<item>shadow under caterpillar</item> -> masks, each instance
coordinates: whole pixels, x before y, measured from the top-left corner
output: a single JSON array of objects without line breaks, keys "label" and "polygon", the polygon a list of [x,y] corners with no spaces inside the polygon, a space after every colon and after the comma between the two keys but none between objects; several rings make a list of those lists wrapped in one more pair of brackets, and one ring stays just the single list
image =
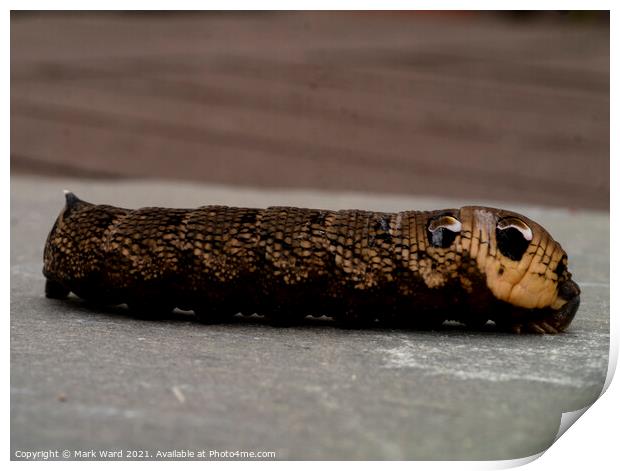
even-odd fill
[{"label": "shadow under caterpillar", "polygon": [[434,211],[410,211],[387,213],[352,210],[335,211],[284,207],[261,209],[209,206],[192,209],[143,208],[132,210],[88,203],[66,191],[66,202],[45,243],[43,273],[46,278],[46,295],[51,298],[66,298],[70,292],[93,303],[107,305],[127,304],[134,311],[151,317],[176,309],[191,310],[204,322],[222,322],[241,312],[248,315],[259,313],[279,324],[293,324],[308,315],[331,317],[349,326],[384,325],[418,328],[436,327],[449,319],[477,328],[491,320],[500,328],[514,332],[557,333],[567,329],[579,306],[580,290],[568,271],[566,253],[540,225],[519,214],[499,209],[472,206]]}]

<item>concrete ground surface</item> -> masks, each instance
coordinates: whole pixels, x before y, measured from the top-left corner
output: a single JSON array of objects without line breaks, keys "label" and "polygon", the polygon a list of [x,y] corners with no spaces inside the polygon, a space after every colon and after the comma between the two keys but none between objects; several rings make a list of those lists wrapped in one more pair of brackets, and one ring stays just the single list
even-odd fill
[{"label": "concrete ground surface", "polygon": [[180,312],[164,322],[133,319],[123,308],[92,310],[76,299],[56,302],[43,296],[42,253],[45,238],[64,202],[61,189],[69,188],[87,201],[134,207],[153,205],[185,207],[212,204],[263,206],[280,204],[328,208],[358,208],[382,210],[433,209],[485,202],[315,191],[261,191],[221,186],[134,181],[89,181],[19,176],[11,180],[11,456],[18,450],[149,450],[152,457],[157,450],[274,451],[277,459],[512,459],[539,453],[554,441],[562,412],[584,408],[598,397],[606,377],[609,341],[609,216],[606,212],[558,210],[490,203],[523,212],[544,225],[569,253],[569,267],[582,288],[582,305],[568,333],[556,336],[517,336],[493,331],[471,332],[452,325],[435,332],[381,329],[348,331],[320,321],[292,328],[275,328],[256,321],[207,326],[196,323],[189,314]]}]

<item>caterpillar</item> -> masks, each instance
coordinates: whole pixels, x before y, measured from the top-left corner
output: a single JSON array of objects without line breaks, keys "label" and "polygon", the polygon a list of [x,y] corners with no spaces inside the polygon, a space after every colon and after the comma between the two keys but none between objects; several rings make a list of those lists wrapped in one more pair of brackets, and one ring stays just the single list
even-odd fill
[{"label": "caterpillar", "polygon": [[330,317],[348,326],[387,325],[431,329],[450,319],[475,329],[492,320],[500,329],[520,333],[559,333],[569,326],[579,306],[580,290],[567,268],[567,254],[542,226],[519,214],[505,210],[475,206],[433,211],[409,211],[390,213],[355,210],[336,211],[287,207],[259,209],[207,205],[194,209],[144,208],[133,210],[89,203],[66,191],[66,203],[50,231],[44,250],[45,293],[48,298],[65,299],[71,292],[89,302],[106,305],[126,304],[134,312],[152,317],[178,309],[192,311],[202,323],[221,322],[239,313],[264,315],[277,324],[292,324],[309,315]]}]

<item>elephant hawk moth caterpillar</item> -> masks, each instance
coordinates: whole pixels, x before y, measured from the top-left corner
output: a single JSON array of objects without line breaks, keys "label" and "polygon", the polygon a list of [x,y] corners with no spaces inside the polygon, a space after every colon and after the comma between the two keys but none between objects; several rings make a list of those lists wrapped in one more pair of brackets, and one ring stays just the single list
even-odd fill
[{"label": "elephant hawk moth caterpillar", "polygon": [[280,207],[257,209],[207,205],[196,209],[144,208],[133,210],[88,203],[66,191],[66,203],[51,230],[45,245],[43,274],[46,278],[46,295],[51,298],[66,298],[70,292],[93,303],[109,305],[126,304],[135,312],[154,315],[178,309],[193,311],[202,322],[221,322],[238,313],[263,315],[280,324],[294,323],[308,315],[331,317],[347,325],[391,325],[407,327],[435,327],[449,319],[477,328],[491,320],[500,328],[516,332],[557,333],[567,329],[578,309],[580,290],[568,271],[566,253],[542,226],[518,214],[500,209],[473,206],[435,211],[409,211],[390,213],[350,210],[337,211]]}]

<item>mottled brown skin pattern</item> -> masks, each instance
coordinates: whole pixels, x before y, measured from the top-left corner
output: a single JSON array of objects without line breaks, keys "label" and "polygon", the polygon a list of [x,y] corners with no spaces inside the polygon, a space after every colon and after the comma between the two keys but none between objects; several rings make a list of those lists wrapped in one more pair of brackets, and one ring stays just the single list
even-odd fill
[{"label": "mottled brown skin pattern", "polygon": [[[132,210],[88,203],[67,192],[67,202],[49,234],[44,251],[44,270],[47,297],[64,298],[71,292],[90,302],[107,305],[126,304],[134,311],[151,317],[177,309],[192,310],[204,322],[223,321],[238,313],[265,315],[277,324],[293,324],[308,315],[327,316],[350,326],[387,325],[420,328],[437,327],[446,320],[455,320],[476,328],[491,320],[501,328],[515,332],[554,333],[567,329],[579,305],[579,289],[566,268],[566,254],[541,226],[520,215],[499,209],[472,207],[427,212],[415,211],[384,213],[354,210],[335,211],[279,207],[260,209],[207,206],[194,209],[145,208]],[[525,225],[525,230],[499,228],[516,218]]]}]

